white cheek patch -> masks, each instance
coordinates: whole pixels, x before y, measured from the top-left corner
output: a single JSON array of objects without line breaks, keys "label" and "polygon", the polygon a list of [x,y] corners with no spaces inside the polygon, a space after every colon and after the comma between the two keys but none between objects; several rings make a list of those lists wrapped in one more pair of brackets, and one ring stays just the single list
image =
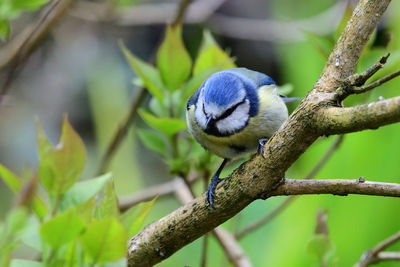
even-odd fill
[{"label": "white cheek patch", "polygon": [[242,129],[246,124],[249,118],[249,113],[250,107],[249,102],[247,99],[243,104],[239,105],[231,115],[224,119],[220,120],[216,123],[216,126],[220,133],[224,134],[233,133],[238,131]]},{"label": "white cheek patch", "polygon": [[222,115],[223,109],[222,111],[221,107],[216,104],[212,102],[211,103],[205,104],[205,109],[207,113],[207,115],[211,115],[215,118],[216,118]]},{"label": "white cheek patch", "polygon": [[201,91],[199,96],[197,104],[195,108],[195,119],[201,128],[205,129],[206,127],[206,120],[207,120],[202,108],[204,104],[203,91]]}]

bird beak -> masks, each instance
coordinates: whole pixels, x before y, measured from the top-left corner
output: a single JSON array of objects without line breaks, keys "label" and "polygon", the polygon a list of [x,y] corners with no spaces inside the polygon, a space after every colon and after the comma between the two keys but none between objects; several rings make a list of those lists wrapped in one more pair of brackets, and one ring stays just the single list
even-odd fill
[{"label": "bird beak", "polygon": [[212,119],[212,116],[211,116],[207,118],[206,124],[206,128],[208,128],[208,126],[210,123]]}]

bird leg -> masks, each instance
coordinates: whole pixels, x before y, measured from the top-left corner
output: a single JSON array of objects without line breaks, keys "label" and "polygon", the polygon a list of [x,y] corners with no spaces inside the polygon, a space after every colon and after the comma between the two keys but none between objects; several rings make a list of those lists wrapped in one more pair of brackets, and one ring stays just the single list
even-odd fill
[{"label": "bird leg", "polygon": [[216,209],[215,208],[213,202],[213,198],[215,195],[215,190],[217,186],[223,179],[220,179],[219,176],[225,165],[229,160],[230,159],[224,159],[222,163],[214,175],[212,176],[210,184],[207,191],[207,199],[212,208]]},{"label": "bird leg", "polygon": [[264,155],[264,147],[265,143],[270,139],[268,138],[263,138],[259,139],[257,147],[257,154],[261,154],[262,157],[265,158]]}]

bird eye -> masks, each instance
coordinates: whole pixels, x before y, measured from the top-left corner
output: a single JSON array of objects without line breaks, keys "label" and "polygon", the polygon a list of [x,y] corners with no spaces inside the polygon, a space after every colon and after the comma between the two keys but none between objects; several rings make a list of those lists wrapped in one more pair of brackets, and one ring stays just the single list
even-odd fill
[{"label": "bird eye", "polygon": [[205,109],[204,103],[203,102],[202,108],[203,112],[206,117],[209,117],[206,112]]}]

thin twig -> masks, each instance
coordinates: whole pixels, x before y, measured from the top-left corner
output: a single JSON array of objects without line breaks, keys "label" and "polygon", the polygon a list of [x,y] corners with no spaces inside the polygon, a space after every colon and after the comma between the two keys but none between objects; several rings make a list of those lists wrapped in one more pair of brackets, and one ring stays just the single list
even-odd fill
[{"label": "thin twig", "polygon": [[[149,187],[138,192],[133,193],[129,195],[125,196],[119,198],[119,210],[123,211],[141,202],[150,200],[154,198],[155,196],[162,197],[169,195],[174,193],[176,189],[182,184],[182,179],[178,177],[170,181],[160,184]],[[189,174],[187,179],[190,183],[194,183],[194,182],[201,177],[197,172],[194,172]]]},{"label": "thin twig", "polygon": [[178,178],[174,178],[174,179],[165,183],[153,186],[140,191],[134,194],[127,196],[119,198],[119,208],[122,212],[137,204],[141,202],[146,201],[153,199],[157,195],[160,197],[168,195],[174,193],[177,187],[181,186],[182,180]]},{"label": "thin twig", "polygon": [[397,71],[386,76],[376,81],[364,86],[358,88],[354,88],[353,91],[355,94],[359,94],[367,92],[375,88],[392,79],[400,75],[400,70]]},{"label": "thin twig", "polygon": [[359,179],[331,179],[315,180],[293,179],[285,179],[284,183],[276,189],[267,195],[268,196],[290,195],[324,194],[329,194],[342,196],[346,196],[350,194],[372,195],[381,196],[400,197],[400,184],[396,183],[374,182],[365,181],[364,177]]},{"label": "thin twig", "polygon": [[208,244],[209,234],[205,234],[203,238],[202,251],[202,253],[200,265],[202,267],[206,267],[207,265],[207,256]]},{"label": "thin twig", "polygon": [[378,61],[363,72],[359,74],[355,74],[350,76],[348,79],[349,80],[351,85],[354,86],[360,86],[362,85],[371,77],[378,71],[383,68],[388,59],[390,55],[391,54],[387,54],[387,55],[381,57]]},{"label": "thin twig", "polygon": [[121,123],[112,140],[108,146],[99,166],[97,174],[101,174],[104,173],[108,167],[113,156],[124,138],[129,127],[132,121],[146,94],[145,88],[141,88],[137,96],[132,103],[131,108],[125,120]]},{"label": "thin twig", "polygon": [[379,260],[380,261],[400,261],[400,252],[381,252],[379,253],[378,253],[377,257]]},{"label": "thin twig", "polygon": [[9,65],[10,67],[5,77],[5,81],[3,85],[0,89],[0,94],[4,95],[10,86],[19,68],[31,54],[38,43],[46,34],[50,28],[64,13],[74,0],[53,0],[50,4],[46,6],[39,16],[35,23],[32,24],[0,50],[0,70]]},{"label": "thin twig", "polygon": [[[206,267],[207,265],[207,261],[208,239],[209,235],[208,233],[204,235],[203,242],[202,252],[201,261],[200,263],[201,267]],[[206,191],[208,187],[209,173],[206,169],[204,172],[203,179],[203,192],[205,192]]]},{"label": "thin twig", "polygon": [[273,210],[265,216],[259,220],[246,226],[245,228],[235,234],[236,239],[240,239],[244,237],[246,235],[250,233],[264,225],[270,221],[283,211],[295,198],[295,196],[291,196],[287,198],[281,203]]},{"label": "thin twig", "polygon": [[[235,237],[238,239],[242,238],[242,237],[264,225],[270,221],[283,211],[297,196],[289,196],[289,197],[282,202],[282,203],[269,213],[258,221],[248,225],[242,230],[235,234]],[[313,179],[320,170],[327,162],[332,155],[337,149],[343,141],[343,135],[340,135],[330,147],[329,149],[321,159],[306,177],[305,179]]]},{"label": "thin twig", "polygon": [[389,246],[400,240],[400,232],[397,232],[397,233],[391,236],[383,241],[379,243],[373,248],[365,252],[361,257],[360,261],[353,266],[356,267],[365,267],[373,263],[376,263],[382,260],[400,260],[400,252],[381,252]]},{"label": "thin twig", "polygon": [[193,0],[182,0],[179,5],[174,21],[172,23],[172,27],[174,27],[178,25],[178,24],[182,24],[185,12],[188,6],[192,1]]}]

